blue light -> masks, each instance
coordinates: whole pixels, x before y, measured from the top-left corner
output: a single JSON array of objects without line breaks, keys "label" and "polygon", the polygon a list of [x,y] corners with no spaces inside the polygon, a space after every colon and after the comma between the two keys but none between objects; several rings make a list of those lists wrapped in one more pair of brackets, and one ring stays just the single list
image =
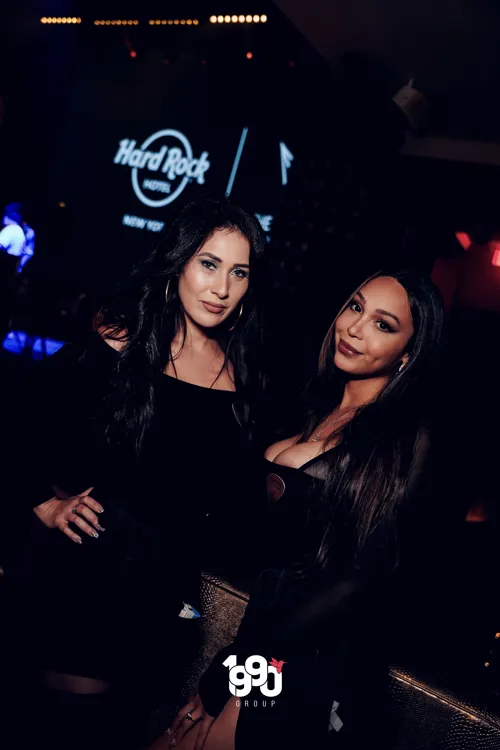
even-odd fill
[{"label": "blue light", "polygon": [[12,354],[21,355],[25,350],[27,343],[31,351],[31,357],[34,359],[41,359],[44,355],[50,356],[60,349],[65,343],[48,338],[42,338],[38,336],[28,338],[27,333],[20,331],[10,331],[3,342],[3,349]]},{"label": "blue light", "polygon": [[287,171],[291,166],[294,156],[284,143],[285,142],[280,142],[280,153],[281,163],[282,181],[282,185],[286,185],[288,181]]},{"label": "blue light", "polygon": [[242,133],[233,165],[230,176],[225,195],[229,197],[231,193],[238,168],[240,162],[243,149],[246,139],[248,132],[248,127],[244,127]]}]

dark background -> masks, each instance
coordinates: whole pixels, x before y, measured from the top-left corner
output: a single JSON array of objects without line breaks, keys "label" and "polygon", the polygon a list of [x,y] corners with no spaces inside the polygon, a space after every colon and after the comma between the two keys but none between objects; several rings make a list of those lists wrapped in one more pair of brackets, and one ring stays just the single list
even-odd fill
[{"label": "dark background", "polygon": [[[168,222],[174,211],[193,198],[224,193],[243,126],[250,130],[231,198],[251,211],[273,216],[269,250],[271,262],[267,317],[268,362],[282,402],[280,420],[313,369],[321,341],[333,317],[351,289],[379,267],[415,265],[438,275],[450,314],[442,383],[436,385],[437,504],[428,524],[441,523],[445,507],[449,526],[443,539],[441,564],[415,594],[428,600],[413,613],[406,637],[428,645],[430,631],[441,633],[432,652],[435,667],[444,654],[470,688],[498,691],[494,634],[498,627],[498,491],[496,474],[500,409],[498,378],[500,268],[492,264],[496,241],[500,238],[500,104],[499,5],[491,0],[408,0],[262,1],[250,8],[246,1],[155,3],[37,1],[0,9],[0,171],[0,204],[20,199],[37,234],[36,256],[28,265],[29,293],[14,317],[18,328],[67,341],[77,328],[79,296],[94,301],[116,284],[159,238],[155,233],[122,227],[121,217],[127,213]],[[190,184],[175,202],[160,210],[140,205],[132,191],[129,168],[111,163],[122,137],[141,141],[163,127],[185,132],[196,156],[206,150],[212,163],[204,185]],[[411,77],[428,102],[429,118],[418,133],[409,134],[408,123],[391,98]],[[210,14],[267,13],[267,24],[210,24]],[[281,185],[279,142],[283,141],[294,155],[286,186]],[[199,18],[199,26],[149,26],[148,19]],[[41,16],[81,16],[81,25],[41,25]],[[138,27],[96,27],[94,19],[139,19]],[[4,371],[4,398],[16,393],[17,368]],[[454,234],[466,231],[472,243],[466,252]]]}]

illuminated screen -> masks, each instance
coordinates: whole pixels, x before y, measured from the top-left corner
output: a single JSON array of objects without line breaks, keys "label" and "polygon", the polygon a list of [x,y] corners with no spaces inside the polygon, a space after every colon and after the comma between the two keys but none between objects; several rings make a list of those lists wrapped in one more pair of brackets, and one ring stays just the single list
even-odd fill
[{"label": "illuminated screen", "polygon": [[295,138],[287,126],[287,118],[266,117],[253,101],[234,107],[230,100],[218,99],[212,87],[205,85],[198,74],[171,82],[164,88],[154,86],[146,70],[114,71],[103,77],[102,70],[81,69],[68,110],[59,157],[54,167],[53,192],[55,200],[63,202],[70,217],[64,252],[70,254],[79,271],[89,278],[97,273],[111,277],[147,253],[156,243],[169,218],[187,202],[208,196],[219,197],[229,194],[233,201],[257,215],[266,233],[270,235],[275,214],[293,177],[296,152]]}]

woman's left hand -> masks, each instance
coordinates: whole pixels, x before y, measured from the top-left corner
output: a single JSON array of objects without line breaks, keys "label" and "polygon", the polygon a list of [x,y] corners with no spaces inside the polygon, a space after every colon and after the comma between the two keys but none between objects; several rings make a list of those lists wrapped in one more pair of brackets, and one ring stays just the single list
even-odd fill
[{"label": "woman's left hand", "polygon": [[199,695],[197,696],[180,709],[171,727],[167,732],[166,736],[169,742],[168,749],[178,747],[188,732],[197,726],[198,734],[194,750],[202,750],[207,736],[215,718],[207,714]]}]

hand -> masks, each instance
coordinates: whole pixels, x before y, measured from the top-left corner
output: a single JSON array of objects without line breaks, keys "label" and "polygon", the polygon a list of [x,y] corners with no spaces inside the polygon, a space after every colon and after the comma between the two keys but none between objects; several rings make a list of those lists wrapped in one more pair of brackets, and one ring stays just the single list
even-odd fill
[{"label": "hand", "polygon": [[[215,718],[207,714],[199,695],[188,702],[178,713],[172,725],[166,734],[169,739],[169,748],[175,748],[181,743],[186,734],[196,726],[199,730],[194,750],[202,750],[207,736]],[[188,712],[191,715],[192,719],[187,716]]]},{"label": "hand", "polygon": [[61,500],[55,497],[34,508],[35,513],[46,527],[59,529],[75,543],[82,544],[82,538],[71,529],[69,524],[73,523],[82,531],[95,538],[99,536],[98,531],[103,532],[104,528],[100,526],[98,515],[105,509],[88,494],[95,488],[91,487],[85,491],[66,500]]}]

